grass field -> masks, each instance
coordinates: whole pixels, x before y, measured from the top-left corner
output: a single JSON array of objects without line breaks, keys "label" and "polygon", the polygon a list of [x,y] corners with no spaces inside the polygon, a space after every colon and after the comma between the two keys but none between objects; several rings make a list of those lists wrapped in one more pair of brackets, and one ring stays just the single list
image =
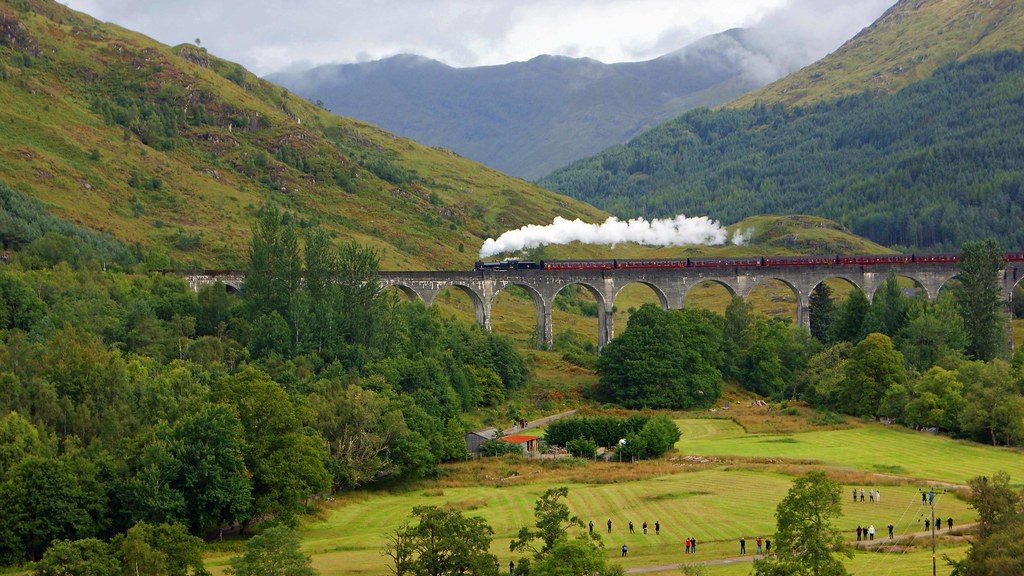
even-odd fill
[{"label": "grass field", "polygon": [[[738,538],[770,534],[774,528],[774,509],[794,480],[789,473],[807,469],[811,460],[843,483],[843,517],[837,522],[851,540],[856,526],[874,524],[880,535],[891,521],[898,533],[921,531],[926,508],[920,504],[917,477],[959,484],[971,476],[1007,469],[1016,482],[1024,476],[1024,464],[1019,453],[871,424],[851,423],[848,428],[783,435],[750,434],[732,420],[701,418],[677,419],[683,434],[678,453],[661,462],[637,464],[594,463],[563,466],[513,459],[449,465],[440,479],[393,491],[369,491],[343,495],[302,526],[303,549],[312,555],[315,567],[326,576],[338,574],[382,575],[388,573],[379,549],[387,534],[408,520],[413,506],[434,505],[457,509],[485,518],[495,529],[493,551],[504,565],[512,558],[507,545],[519,527],[531,523],[533,502],[550,486],[569,486],[569,507],[585,522],[593,521],[606,546],[608,558],[619,562],[618,549],[624,542],[630,546],[630,557],[621,563],[627,568],[655,566],[695,559],[681,554],[681,540],[693,535],[702,543],[697,560],[708,560],[735,556]],[[848,564],[854,575],[923,574],[930,556],[918,548],[904,553],[858,553]],[[952,516],[957,524],[972,522],[976,515],[954,492],[938,496],[937,511],[941,517]],[[873,478],[883,495],[881,503],[851,503],[849,495],[851,488],[869,488]],[[706,567],[709,575],[748,574],[749,563]],[[729,456],[717,462],[692,466],[680,457],[686,453]],[[229,555],[223,553],[210,555],[209,566],[219,574]],[[644,521],[662,523],[662,535],[639,533]],[[962,543],[944,543],[955,558],[966,550]],[[634,521],[638,534],[628,535],[627,522]],[[611,518],[614,532],[609,536],[604,523]]]},{"label": "grass field", "polygon": [[[918,576],[931,574],[931,550],[914,550],[910,551],[885,553],[858,553],[846,564],[850,573],[856,576],[874,574],[889,576]],[[707,566],[703,576],[746,576],[752,572],[752,566],[747,563],[718,566]],[[968,547],[961,545],[939,547],[938,555],[937,574],[941,576],[949,576],[951,569],[942,557],[947,556],[953,559],[961,559]],[[671,573],[680,574],[678,570],[660,572],[665,575]]]},{"label": "grass field", "polygon": [[[701,559],[724,558],[734,554],[740,534],[750,539],[773,532],[775,507],[792,482],[792,477],[768,472],[713,469],[622,483],[604,484],[570,483],[570,508],[585,522],[594,521],[596,530],[602,534],[611,559],[623,542],[631,547],[630,557],[621,563],[627,567],[648,566],[681,561],[680,542],[688,536],[699,538]],[[324,574],[385,574],[379,547],[389,533],[407,519],[413,506],[434,505],[462,510],[485,518],[496,529],[493,551],[505,565],[514,556],[508,552],[508,544],[520,527],[531,523],[533,503],[549,485],[530,484],[505,487],[485,486],[416,491],[402,494],[365,494],[343,500],[325,511],[324,518],[303,527],[304,550],[314,556],[314,565]],[[878,504],[845,503],[841,525],[852,533],[857,524],[874,524],[880,529],[892,521],[898,533],[920,530],[920,507],[914,486],[886,487],[884,500]],[[950,496],[940,510],[964,521],[972,517],[965,503]],[[650,534],[643,535],[640,526],[645,520],[651,524]],[[607,536],[605,522],[610,518],[613,522],[613,534]],[[654,535],[653,522],[662,522],[661,536]],[[637,533],[629,536],[627,526],[633,520]]]},{"label": "grass field", "polygon": [[1024,458],[1019,450],[989,447],[898,427],[887,427],[874,424],[839,430],[817,431],[786,435],[748,435],[731,420],[679,420],[679,424],[684,433],[676,448],[687,454],[754,457],[774,457],[817,460],[826,465],[853,468],[859,470],[956,483],[962,483],[980,473],[1005,470],[1015,478],[1024,478]]}]

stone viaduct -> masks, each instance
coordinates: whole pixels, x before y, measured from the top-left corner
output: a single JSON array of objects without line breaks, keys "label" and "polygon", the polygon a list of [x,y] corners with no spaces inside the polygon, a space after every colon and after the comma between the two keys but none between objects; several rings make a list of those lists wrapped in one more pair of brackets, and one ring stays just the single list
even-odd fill
[{"label": "stone viaduct", "polygon": [[[477,322],[489,330],[491,326],[493,304],[498,294],[510,286],[521,286],[531,295],[536,309],[537,332],[542,338],[541,345],[551,345],[553,338],[552,309],[555,296],[569,285],[579,285],[592,294],[598,304],[598,343],[601,348],[614,336],[613,309],[617,295],[626,286],[636,283],[645,285],[653,291],[663,308],[676,309],[683,307],[690,289],[705,281],[716,282],[732,294],[746,298],[755,287],[773,280],[781,281],[793,291],[797,304],[797,322],[809,328],[809,296],[818,284],[830,278],[842,278],[872,296],[891,273],[912,279],[928,298],[935,300],[944,285],[958,273],[957,265],[949,263],[909,263],[904,264],[728,267],[663,269],[466,271],[380,272],[381,286],[398,288],[412,299],[420,299],[429,306],[441,291],[452,288],[463,291],[473,303]],[[236,271],[198,271],[184,274],[194,290],[219,280],[231,290],[240,291],[244,282],[244,274]],[[1009,313],[1012,307],[1013,287],[1024,278],[1024,262],[1009,263],[999,274],[1003,297]]]}]

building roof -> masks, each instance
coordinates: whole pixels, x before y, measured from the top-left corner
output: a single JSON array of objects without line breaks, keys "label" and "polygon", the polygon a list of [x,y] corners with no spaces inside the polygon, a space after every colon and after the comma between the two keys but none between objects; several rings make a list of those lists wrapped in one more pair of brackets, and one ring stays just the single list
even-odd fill
[{"label": "building roof", "polygon": [[496,428],[485,428],[487,429],[478,430],[468,433],[471,434],[482,437],[486,439],[493,439],[499,434],[499,430]]},{"label": "building roof", "polygon": [[501,438],[502,441],[513,443],[523,443],[535,440],[539,438],[538,436],[526,435],[508,435]]}]

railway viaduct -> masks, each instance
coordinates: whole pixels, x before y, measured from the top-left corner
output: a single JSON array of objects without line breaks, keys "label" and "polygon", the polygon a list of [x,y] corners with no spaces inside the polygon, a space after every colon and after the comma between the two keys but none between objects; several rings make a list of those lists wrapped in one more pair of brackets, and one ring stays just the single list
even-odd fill
[{"label": "railway viaduct", "polygon": [[[477,322],[490,331],[493,303],[500,292],[512,286],[522,287],[531,295],[536,309],[537,332],[542,338],[542,345],[549,346],[553,339],[552,308],[556,295],[567,286],[579,285],[592,294],[598,305],[598,343],[601,348],[614,337],[613,308],[617,295],[626,286],[636,283],[647,285],[656,295],[664,309],[681,309],[691,288],[705,281],[717,282],[732,294],[746,298],[756,286],[775,280],[782,282],[793,291],[797,304],[797,322],[809,328],[809,297],[815,286],[828,279],[841,278],[860,288],[871,297],[891,273],[912,279],[928,298],[934,300],[942,287],[958,273],[957,265],[949,263],[908,263],[902,264],[798,266],[706,268],[585,270],[435,271],[380,272],[380,282],[383,287],[396,287],[412,299],[419,299],[430,306],[441,291],[452,288],[463,291],[473,303]],[[193,289],[220,281],[231,290],[241,290],[245,274],[235,271],[197,271],[183,274]],[[1012,308],[1013,287],[1024,278],[1024,263],[1010,263],[998,274],[1008,314]]]}]

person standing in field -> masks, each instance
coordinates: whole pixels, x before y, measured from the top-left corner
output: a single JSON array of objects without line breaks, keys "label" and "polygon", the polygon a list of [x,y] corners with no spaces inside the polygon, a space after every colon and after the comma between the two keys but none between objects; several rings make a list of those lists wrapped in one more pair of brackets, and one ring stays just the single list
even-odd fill
[{"label": "person standing in field", "polygon": [[857,490],[855,487],[852,491],[853,500],[856,504],[857,500]]},{"label": "person standing in field", "polygon": [[757,552],[759,555],[763,553],[763,540],[761,536],[758,536],[755,541],[756,542]]},{"label": "person standing in field", "polygon": [[589,533],[592,535],[594,532],[594,525],[593,521],[590,521],[588,525]]},{"label": "person standing in field", "polygon": [[874,501],[874,489],[872,488],[873,489],[869,489],[869,502],[873,503]]},{"label": "person standing in field", "polygon": [[771,551],[771,539],[769,538],[770,539],[765,539],[765,556],[770,555]]},{"label": "person standing in field", "polygon": [[632,521],[630,521],[628,526],[629,528],[629,533],[631,534],[635,534],[634,525]]},{"label": "person standing in field", "polygon": [[621,548],[621,555],[622,557],[626,557],[628,553],[628,546],[624,543]]},{"label": "person standing in field", "polygon": [[894,526],[890,523],[888,526],[888,536],[890,540],[894,538]]},{"label": "person standing in field", "polygon": [[880,503],[880,490],[875,489],[875,499],[876,503]]},{"label": "person standing in field", "polygon": [[860,501],[863,502],[865,501],[865,491],[862,489],[860,489]]},{"label": "person standing in field", "polygon": [[696,553],[697,543],[697,541],[695,537],[690,537],[691,543],[691,553]]},{"label": "person standing in field", "polygon": [[746,542],[744,537],[741,537],[739,541],[740,547],[740,554],[745,556],[746,552]]},{"label": "person standing in field", "polygon": [[656,520],[656,522],[654,524],[655,529],[655,533],[656,535],[660,535],[660,521]]},{"label": "person standing in field", "polygon": [[612,529],[612,522],[610,518],[607,521],[607,529],[608,533],[611,533]]},{"label": "person standing in field", "polygon": [[930,526],[930,522],[929,519],[924,519],[924,530],[927,531],[928,531]]},{"label": "person standing in field", "polygon": [[690,538],[686,538],[685,541],[685,553],[689,554],[690,552],[691,546],[691,542]]},{"label": "person standing in field", "polygon": [[509,564],[509,574],[512,575],[515,573],[515,566],[514,561],[510,561]]},{"label": "person standing in field", "polygon": [[874,540],[875,532],[875,528],[873,524],[870,524],[868,528],[868,534],[869,540]]},{"label": "person standing in field", "polygon": [[951,530],[953,526],[953,521],[952,517],[949,517],[947,520],[948,526],[948,530]]},{"label": "person standing in field", "polygon": [[862,531],[863,533],[862,527],[858,524],[856,531],[857,541],[861,541],[862,539]]},{"label": "person standing in field", "polygon": [[648,532],[648,524],[645,520],[642,524],[643,535],[644,534],[646,535]]}]

